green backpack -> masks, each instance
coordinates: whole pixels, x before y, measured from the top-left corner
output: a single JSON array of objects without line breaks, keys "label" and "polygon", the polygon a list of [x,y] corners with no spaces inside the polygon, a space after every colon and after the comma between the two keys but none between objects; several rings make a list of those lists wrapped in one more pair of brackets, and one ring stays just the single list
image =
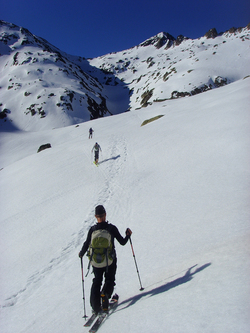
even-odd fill
[{"label": "green backpack", "polygon": [[89,247],[88,254],[87,254],[89,258],[90,262],[91,265],[98,268],[107,267],[112,264],[113,260],[113,253],[114,253],[112,244],[111,235],[107,230],[103,229],[99,229],[92,232],[91,238],[91,242]]}]

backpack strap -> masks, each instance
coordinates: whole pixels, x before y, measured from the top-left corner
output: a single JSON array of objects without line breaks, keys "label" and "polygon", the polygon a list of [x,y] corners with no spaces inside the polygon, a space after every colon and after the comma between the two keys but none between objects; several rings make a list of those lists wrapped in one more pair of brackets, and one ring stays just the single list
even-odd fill
[{"label": "backpack strap", "polygon": [[106,249],[106,273],[108,273],[108,252]]},{"label": "backpack strap", "polygon": [[[89,273],[90,268],[91,264],[91,262],[94,252],[93,254],[93,250],[89,259],[88,267],[87,268],[87,272],[85,276],[86,278]],[[92,232],[96,230],[97,230],[96,226],[94,226]],[[92,237],[92,234],[91,235]]]},{"label": "backpack strap", "polygon": [[92,251],[91,257],[89,259],[88,267],[87,268],[87,272],[85,276],[86,278],[89,273],[90,268],[91,264],[91,261],[93,256],[93,252]]}]

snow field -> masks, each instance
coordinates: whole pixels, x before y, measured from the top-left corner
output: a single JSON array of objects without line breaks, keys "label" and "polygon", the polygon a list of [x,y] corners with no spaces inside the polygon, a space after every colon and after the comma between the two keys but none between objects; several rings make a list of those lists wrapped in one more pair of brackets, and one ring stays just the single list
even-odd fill
[{"label": "snow field", "polygon": [[[80,262],[78,254],[90,226],[95,222],[94,209],[97,204],[104,204],[108,220],[116,225],[123,235],[128,226],[133,230],[132,239],[144,291],[139,291],[140,287],[129,242],[124,248],[117,244],[118,263],[116,292],[121,296],[118,309],[103,325],[99,332],[110,332],[119,328],[119,332],[203,332],[248,332],[249,326],[249,119],[249,78],[224,87],[189,98],[158,103],[143,109],[60,129],[41,132],[1,132],[0,183],[1,189],[1,275],[0,279],[1,329],[2,333],[23,332],[27,333],[87,331],[84,327]],[[96,141],[101,145],[102,151],[99,167],[93,166],[91,150]],[[89,297],[92,275],[85,277],[86,313],[90,315]],[[141,127],[143,120],[162,114],[162,118]],[[51,142],[52,148],[37,154],[39,145]],[[88,130],[90,126],[95,130],[93,140],[88,140]],[[84,272],[87,270],[88,259],[84,257]]]}]

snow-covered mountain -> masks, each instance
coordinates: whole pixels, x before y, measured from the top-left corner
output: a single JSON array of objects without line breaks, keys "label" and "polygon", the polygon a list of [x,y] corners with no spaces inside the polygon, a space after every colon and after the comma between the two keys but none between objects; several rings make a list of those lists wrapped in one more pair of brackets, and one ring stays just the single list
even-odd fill
[{"label": "snow-covered mountain", "polygon": [[138,45],[122,52],[112,53],[93,59],[88,59],[69,55],[61,51],[42,38],[35,36],[26,29],[6,22],[0,21],[0,65],[1,69],[0,86],[0,122],[1,128],[14,128],[34,131],[42,129],[56,128],[78,123],[107,115],[116,114],[129,110],[137,109],[161,101],[194,95],[215,88],[234,82],[245,77],[250,74],[250,57],[249,53],[250,37],[249,24],[246,28],[232,29],[224,33],[217,34],[216,30],[212,29],[203,37],[193,40],[180,35],[176,38],[164,32],[152,37]]},{"label": "snow-covered mountain", "polygon": [[111,73],[125,83],[130,88],[131,94],[130,104],[132,109],[143,107],[158,101],[174,98],[189,96],[231,83],[239,79],[244,77],[250,73],[250,57],[249,53],[250,39],[250,34],[249,27],[244,29],[232,30],[220,35],[207,33],[204,37],[194,40],[189,39],[179,36],[176,40],[168,34],[162,33],[142,43],[138,46],[120,53],[112,54],[90,61],[91,65],[102,69],[108,73]]},{"label": "snow-covered mountain", "polygon": [[1,37],[0,50],[1,55],[0,59],[1,75],[0,84],[1,118],[8,121],[13,127],[25,130],[37,130],[41,129],[65,126],[76,123],[99,117],[109,112],[106,105],[106,100],[102,92],[103,88],[99,82],[81,69],[79,65],[83,59],[67,55],[59,50],[43,39],[34,35],[24,28],[1,21],[0,30]]}]

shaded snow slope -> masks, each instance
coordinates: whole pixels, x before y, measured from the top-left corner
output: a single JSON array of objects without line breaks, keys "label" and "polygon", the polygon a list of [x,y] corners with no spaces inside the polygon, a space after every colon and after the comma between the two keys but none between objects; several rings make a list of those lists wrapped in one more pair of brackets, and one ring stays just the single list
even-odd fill
[{"label": "shaded snow slope", "polygon": [[[64,128],[34,133],[27,132],[1,133],[0,179],[1,195],[1,257],[0,296],[1,312],[0,329],[2,333],[87,332],[84,328],[80,263],[78,253],[90,227],[94,222],[94,206],[102,203],[106,208],[109,221],[117,225],[123,235],[128,226],[133,230],[132,239],[144,290],[140,293],[138,279],[129,243],[124,248],[117,244],[118,264],[116,292],[120,295],[120,303],[116,311],[100,329],[100,333],[114,332],[118,327],[120,332],[198,332],[240,332],[247,333],[249,329],[249,212],[249,77],[221,88],[188,98],[161,102],[147,108]],[[103,150],[98,169],[92,162],[91,150],[96,140]],[[91,313],[89,302],[89,292],[93,275],[89,274],[85,281],[87,315]],[[37,153],[38,146],[51,142],[53,148]],[[88,140],[88,130],[91,124],[95,132],[93,140]],[[162,117],[141,127],[142,122],[158,115]],[[85,273],[88,259],[84,258]]]}]

